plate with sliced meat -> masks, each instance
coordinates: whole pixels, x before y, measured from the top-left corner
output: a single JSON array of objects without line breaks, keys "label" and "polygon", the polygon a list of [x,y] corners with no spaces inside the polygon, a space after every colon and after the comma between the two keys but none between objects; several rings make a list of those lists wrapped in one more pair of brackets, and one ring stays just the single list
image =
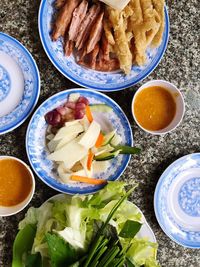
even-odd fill
[{"label": "plate with sliced meat", "polygon": [[41,41],[45,51],[53,64],[64,76],[77,84],[91,89],[103,91],[118,91],[133,86],[148,76],[156,67],[160,61],[166,49],[169,35],[169,22],[168,13],[163,0],[158,0],[140,1],[130,0],[128,4],[122,10],[106,4],[102,1],[76,0],[42,0],[39,12],[39,29]]}]

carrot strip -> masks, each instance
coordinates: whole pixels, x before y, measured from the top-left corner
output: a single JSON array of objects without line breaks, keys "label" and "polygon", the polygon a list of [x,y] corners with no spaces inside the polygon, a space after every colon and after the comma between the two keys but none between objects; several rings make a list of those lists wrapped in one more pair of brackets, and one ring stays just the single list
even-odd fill
[{"label": "carrot strip", "polygon": [[104,139],[104,135],[100,132],[100,133],[95,144],[96,149],[97,148],[101,147],[102,144]]},{"label": "carrot strip", "polygon": [[92,163],[94,156],[94,155],[91,150],[90,148],[88,155],[87,164],[87,169],[90,170],[91,170]]},{"label": "carrot strip", "polygon": [[90,107],[89,106],[88,104],[85,109],[86,114],[85,112],[87,118],[90,123],[93,121],[93,118]]},{"label": "carrot strip", "polygon": [[83,176],[73,175],[69,178],[74,181],[82,182],[90,184],[99,185],[107,183],[107,181],[102,179],[91,178]]}]

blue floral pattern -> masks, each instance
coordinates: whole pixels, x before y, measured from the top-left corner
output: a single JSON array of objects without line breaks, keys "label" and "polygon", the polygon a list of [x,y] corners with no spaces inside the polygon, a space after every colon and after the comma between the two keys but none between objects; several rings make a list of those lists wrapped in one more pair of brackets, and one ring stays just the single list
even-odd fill
[{"label": "blue floral pattern", "polygon": [[10,91],[11,86],[11,82],[9,74],[4,67],[0,65],[0,102],[2,101],[6,98]]},{"label": "blue floral pattern", "polygon": [[[40,178],[44,182],[51,187],[61,192],[72,194],[81,193],[79,194],[93,193],[101,189],[103,186],[88,185],[81,183],[72,183],[64,184],[59,181],[53,162],[47,159],[49,152],[46,147],[45,140],[47,125],[45,121],[44,116],[47,112],[57,107],[66,101],[69,94],[74,93],[79,93],[88,98],[91,104],[101,104],[101,103],[109,105],[114,110],[106,114],[105,115],[107,120],[109,120],[113,128],[121,135],[123,144],[131,145],[133,144],[131,127],[126,116],[117,103],[105,95],[97,92],[86,89],[71,89],[59,93],[46,100],[36,111],[33,116],[27,129],[26,142],[26,148],[28,157],[31,164],[36,173]],[[120,155],[113,160],[110,167],[105,173],[101,173],[100,176],[109,180],[116,180],[124,171],[130,159],[130,155]]]},{"label": "blue floral pattern", "polygon": [[176,220],[172,217],[167,204],[167,196],[171,185],[178,175],[185,171],[189,169],[195,168],[200,168],[200,153],[195,154],[187,155],[177,160],[167,168],[160,178],[158,183],[156,187],[154,198],[154,208],[157,219],[161,227],[166,234],[172,239],[176,242],[186,247],[195,248],[200,248],[200,231],[193,231],[184,228],[176,222]]},{"label": "blue floral pattern", "polygon": [[195,217],[200,217],[200,177],[195,177],[185,182],[182,186],[179,192],[179,204],[183,211],[189,215]]},{"label": "blue floral pattern", "polygon": [[73,56],[67,57],[64,56],[63,49],[62,38],[55,42],[51,41],[52,23],[52,19],[56,11],[54,5],[55,0],[42,0],[41,2],[39,16],[39,25],[40,37],[45,50],[48,56],[57,69],[66,77],[78,84],[85,87],[102,91],[115,91],[124,89],[133,85],[137,83],[149,75],[155,68],[158,64],[162,57],[166,49],[168,41],[169,31],[169,20],[167,10],[165,7],[165,28],[163,36],[163,41],[159,48],[151,49],[150,47],[147,51],[147,61],[145,65],[140,67],[135,65],[133,66],[130,75],[124,75],[121,71],[109,72],[101,72],[92,70],[81,66],[76,63]]},{"label": "blue floral pattern", "polygon": [[39,72],[36,64],[30,53],[18,41],[11,37],[3,33],[0,33],[0,52],[3,52],[10,56],[17,62],[21,69],[24,77],[24,93],[20,103],[18,105],[12,112],[0,118],[0,134],[8,132],[14,129],[20,125],[26,119],[33,109],[38,99],[40,91],[40,81]]}]

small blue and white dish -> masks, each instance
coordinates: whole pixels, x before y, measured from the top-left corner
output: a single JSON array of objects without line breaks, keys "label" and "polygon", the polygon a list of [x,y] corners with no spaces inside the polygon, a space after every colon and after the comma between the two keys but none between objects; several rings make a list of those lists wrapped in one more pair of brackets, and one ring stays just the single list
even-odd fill
[{"label": "small blue and white dish", "polygon": [[57,42],[53,42],[51,38],[52,28],[52,18],[55,17],[56,10],[54,6],[55,0],[42,0],[40,6],[38,21],[40,37],[42,43],[45,51],[47,55],[55,67],[66,77],[77,84],[81,85],[81,86],[101,91],[116,91],[121,90],[127,88],[136,84],[148,76],[156,67],[159,63],[162,58],[165,51],[167,47],[169,35],[169,19],[167,9],[165,6],[165,27],[163,35],[163,39],[161,45],[157,48],[153,49],[151,48],[147,49],[147,63],[143,66],[132,66],[131,74],[127,75],[123,74],[122,71],[109,72],[105,72],[95,71],[81,66],[76,63],[73,56],[68,57],[64,56],[62,40],[61,37]]},{"label": "small blue and white dish", "polygon": [[3,134],[13,130],[23,123],[32,111],[37,102],[39,96],[40,90],[40,78],[38,69],[36,64],[30,53],[28,51],[20,42],[6,34],[0,32],[0,134]]},{"label": "small blue and white dish", "polygon": [[163,231],[175,242],[185,247],[194,248],[200,248],[200,153],[195,153],[183,157],[177,160],[169,166],[161,176],[156,187],[154,198],[154,206],[156,217]]},{"label": "small blue and white dish", "polygon": [[[131,146],[133,145],[133,140],[131,127],[126,116],[117,103],[107,96],[99,92],[86,89],[70,89],[58,93],[52,96],[40,105],[40,106],[35,112],[28,126],[26,137],[26,150],[31,165],[35,172],[42,181],[57,191],[69,194],[88,194],[96,192],[104,186],[94,185],[90,185],[83,183],[69,183],[65,184],[61,182],[59,178],[53,162],[47,159],[49,152],[46,146],[46,136],[47,124],[44,117],[46,113],[63,104],[71,93],[78,93],[83,96],[84,96],[89,100],[90,104],[105,104],[111,107],[112,111],[102,114],[102,118],[108,127],[112,126],[122,138],[122,143]],[[119,178],[124,171],[128,164],[130,159],[130,155],[120,155],[113,159],[107,171],[99,174],[104,179],[113,181]]]}]

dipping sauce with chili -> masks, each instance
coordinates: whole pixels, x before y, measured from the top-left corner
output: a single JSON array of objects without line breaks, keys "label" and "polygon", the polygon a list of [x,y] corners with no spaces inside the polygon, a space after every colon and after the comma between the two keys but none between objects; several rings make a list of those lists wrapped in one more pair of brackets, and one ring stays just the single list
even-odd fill
[{"label": "dipping sauce with chili", "polygon": [[151,131],[156,131],[161,130],[168,126],[171,123],[175,116],[176,110],[176,103],[174,97],[168,90],[163,87],[157,86],[151,86],[153,87],[148,87],[141,90],[136,96],[133,106],[135,116],[139,124],[145,129]]},{"label": "dipping sauce with chili", "polygon": [[0,160],[0,206],[14,206],[24,201],[28,196],[32,189],[33,184],[32,183],[32,178],[30,173],[26,166],[24,165],[20,162],[14,159],[6,158]]}]

